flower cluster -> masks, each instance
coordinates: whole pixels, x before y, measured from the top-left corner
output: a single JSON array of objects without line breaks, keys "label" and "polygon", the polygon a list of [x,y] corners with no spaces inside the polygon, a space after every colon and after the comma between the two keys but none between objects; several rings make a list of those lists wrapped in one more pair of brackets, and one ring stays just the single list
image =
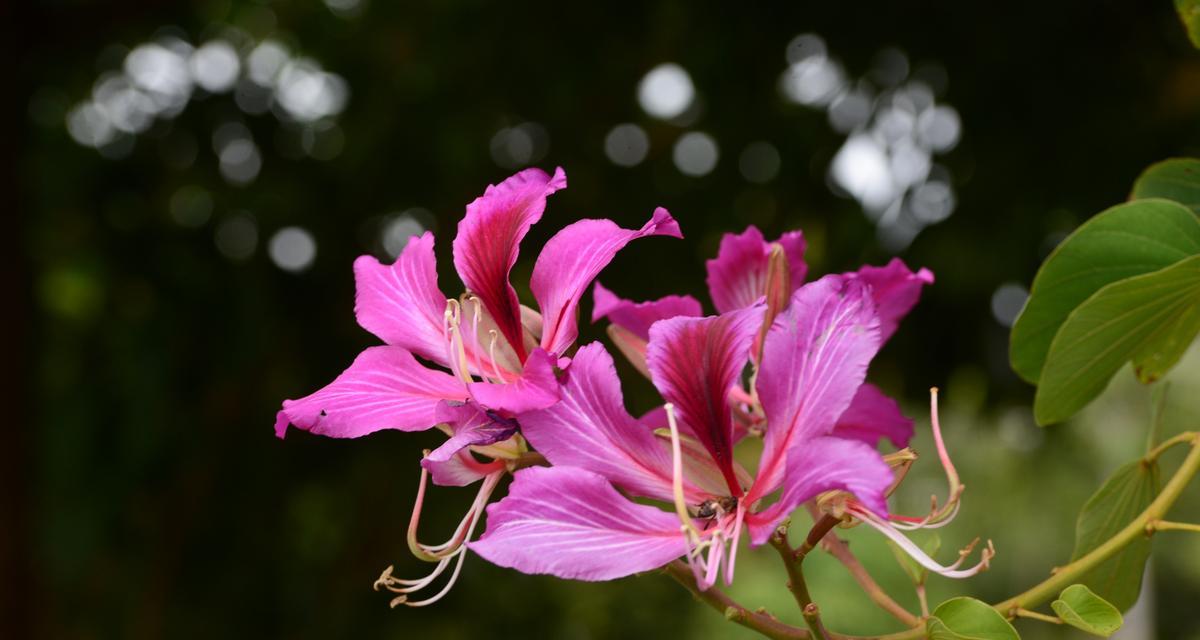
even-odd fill
[{"label": "flower cluster", "polygon": [[[309,397],[284,402],[275,426],[281,438],[289,426],[332,437],[358,437],[381,429],[442,430],[449,438],[421,460],[421,483],[408,535],[411,551],[436,567],[423,579],[403,580],[386,571],[376,584],[396,593],[393,603],[420,606],[440,599],[456,579],[468,548],[493,563],[525,572],[583,580],[609,580],[661,567],[681,557],[692,567],[699,589],[732,579],[742,532],[753,546],[762,545],[799,505],[879,529],[931,570],[959,578],[987,567],[991,549],[970,569],[939,565],[907,540],[898,529],[942,526],[956,513],[961,487],[941,439],[933,403],[934,436],[951,485],[949,499],[923,518],[889,515],[887,499],[914,456],[878,453],[882,439],[906,448],[914,427],[892,399],[864,380],[871,360],[934,278],[926,269],[913,272],[900,261],[806,282],[805,240],[798,230],[769,243],[755,227],[723,238],[716,258],[707,262],[707,283],[717,315],[706,316],[695,297],[672,295],[648,302],[629,302],[593,281],[621,248],[634,239],[659,235],[682,238],[678,223],[660,207],[640,229],[624,229],[606,219],[579,220],[549,239],[535,264],[529,286],[539,310],[522,305],[509,279],[521,240],[545,210],[547,197],[567,185],[564,173],[527,169],[488,189],[467,208],[453,244],[454,264],[467,292],[447,299],[437,283],[432,233],[413,238],[390,267],[364,256],[355,263],[357,321],[387,344],[366,349],[341,376]],[[600,342],[576,348],[578,307],[590,286],[593,290],[593,321],[606,319],[613,344],[661,393],[662,405],[638,418],[627,413],[612,356]],[[480,485],[477,497],[450,540],[433,546],[418,542],[417,530],[429,477],[436,485]],[[762,454],[753,473],[740,464],[733,449],[746,439],[761,439]],[[497,485],[511,472],[508,495],[487,508],[487,532],[470,540]],[[434,596],[412,601],[410,595],[428,587],[454,563],[447,585]]]}]

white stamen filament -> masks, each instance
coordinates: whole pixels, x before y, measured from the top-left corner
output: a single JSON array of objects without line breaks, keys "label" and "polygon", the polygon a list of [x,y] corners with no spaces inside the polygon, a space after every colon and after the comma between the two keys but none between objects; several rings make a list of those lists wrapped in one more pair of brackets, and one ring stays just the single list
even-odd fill
[{"label": "white stamen filament", "polygon": [[468,384],[473,382],[471,375],[460,329],[461,317],[461,307],[458,301],[454,299],[448,299],[446,309],[444,313],[444,335],[447,345],[447,359],[455,375]]},{"label": "white stamen filament", "polygon": [[[435,603],[447,594],[456,582],[467,554],[467,548],[464,543],[471,537],[482,515],[486,503],[505,471],[499,470],[485,477],[475,499],[459,528],[460,533],[441,545],[427,546],[416,542],[413,536],[416,527],[410,523],[410,546],[415,546],[414,553],[421,559],[434,558],[438,561],[434,569],[422,579],[400,579],[391,576],[392,566],[388,567],[375,583],[375,589],[384,588],[399,595],[391,601],[392,607],[402,604],[411,607],[420,607]],[[440,576],[456,557],[455,567],[445,586],[436,594],[426,599],[413,602],[408,601],[408,595],[424,589]],[[423,468],[421,485],[418,491],[418,510],[423,497],[427,472]],[[417,548],[425,553],[417,553]]]},{"label": "white stamen filament", "polygon": [[679,432],[674,411],[674,405],[666,402],[664,409],[667,415],[668,425],[670,430],[672,451],[672,484],[675,510],[680,520],[684,532],[697,538],[701,537],[700,533],[693,524],[691,516],[687,508],[683,484],[682,456]]},{"label": "white stamen filament", "polygon": [[727,586],[732,585],[737,554],[745,513],[745,506],[739,503],[736,512],[734,528],[734,532],[731,538],[731,543],[729,555],[726,565],[725,580]]},{"label": "white stamen filament", "polygon": [[496,351],[496,347],[499,339],[499,335],[498,331],[494,329],[490,329],[489,352],[490,363],[496,382],[503,382],[504,378],[499,369],[497,364]]},{"label": "white stamen filament", "polygon": [[961,552],[958,561],[948,566],[943,566],[931,558],[919,547],[889,523],[863,508],[853,505],[848,509],[852,515],[884,534],[924,568],[949,578],[964,578],[973,576],[987,569],[991,559],[995,554],[994,546],[990,539],[980,555],[980,561],[975,565],[967,569],[958,569],[976,543],[974,542]]}]

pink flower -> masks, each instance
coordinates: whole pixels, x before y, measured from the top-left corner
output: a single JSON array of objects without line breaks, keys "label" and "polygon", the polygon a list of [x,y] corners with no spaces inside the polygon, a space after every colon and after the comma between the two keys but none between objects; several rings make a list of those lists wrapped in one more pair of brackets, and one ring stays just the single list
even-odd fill
[{"label": "pink flower", "polygon": [[[660,207],[640,229],[624,229],[607,219],[584,219],[566,226],[547,242],[535,264],[529,286],[541,312],[520,304],[509,279],[522,239],[543,214],[547,197],[567,185],[561,168],[551,176],[538,169],[527,169],[488,189],[467,207],[453,244],[454,264],[467,292],[449,299],[438,286],[432,233],[412,238],[393,264],[385,265],[367,255],[354,263],[357,290],[355,310],[359,324],[386,343],[363,351],[348,369],[327,386],[304,398],[284,401],[274,428],[282,439],[289,425],[325,436],[355,438],[383,429],[418,431],[437,426],[451,437],[422,459],[421,484],[407,537],[414,555],[437,564],[429,575],[415,580],[392,578],[389,569],[377,584],[398,594],[393,603],[420,606],[437,601],[449,590],[461,567],[469,539],[501,477],[526,448],[515,416],[554,405],[561,398],[555,368],[570,362],[564,356],[576,339],[578,302],[595,277],[630,240],[653,235],[681,236],[677,222]],[[449,541],[438,545],[421,544],[416,537],[429,476],[438,484],[463,486],[483,480],[472,505]],[[411,602],[408,596],[427,587],[453,563],[450,582],[434,596]],[[493,458],[484,463],[471,451]]]},{"label": "pink flower", "polygon": [[[755,226],[750,226],[740,234],[724,234],[716,258],[706,261],[708,292],[718,312],[723,313],[747,307],[765,301],[763,324],[751,353],[756,362],[761,356],[767,331],[778,314],[788,308],[794,292],[802,285],[808,270],[804,260],[806,243],[800,231],[789,232],[769,243]],[[691,297],[670,296],[651,302],[637,303],[622,299],[597,283],[594,291],[595,303],[593,322],[605,317],[611,322],[608,332],[614,343],[635,366],[648,376],[645,366],[645,348],[649,324],[656,320],[682,315],[702,316],[700,303]],[[924,286],[933,283],[933,273],[923,268],[914,273],[898,258],[881,267],[865,266],[853,273],[867,285],[879,318],[880,341],[885,343],[896,330],[899,322],[915,305]],[[900,412],[898,404],[873,385],[865,382],[857,391],[849,408],[841,418],[834,435],[874,444],[887,437],[897,447],[906,447],[913,432],[913,422]]]},{"label": "pink flower", "polygon": [[[677,223],[665,209],[658,209],[640,230],[622,229],[610,220],[582,220],[566,226],[547,242],[535,264],[530,286],[542,313],[520,304],[509,280],[521,240],[542,215],[547,197],[567,185],[561,168],[552,177],[539,169],[527,169],[494,186],[468,206],[453,244],[454,263],[468,293],[448,300],[438,286],[432,233],[413,237],[392,265],[384,265],[371,256],[359,257],[354,266],[357,289],[355,312],[360,325],[383,340],[385,346],[369,347],[334,382],[305,398],[285,401],[276,421],[276,434],[283,437],[289,424],[310,432],[335,437],[358,437],[382,429],[417,431],[444,424],[452,437],[424,462],[431,468],[449,461],[466,446],[484,447],[505,441],[517,431],[513,415],[553,405],[560,398],[554,368],[577,336],[576,309],[585,289],[621,248],[633,239],[654,235],[681,236]],[[456,478],[434,476],[459,485],[473,475],[460,469]],[[490,452],[502,457],[513,452],[495,447]]]},{"label": "pink flower", "polygon": [[[839,417],[848,409],[880,344],[879,320],[867,285],[858,276],[829,276],[798,289],[770,329],[756,387],[768,425],[757,473],[751,477],[732,459],[735,434],[730,391],[738,387],[765,309],[761,303],[707,318],[676,317],[657,322],[650,328],[646,362],[653,381],[667,402],[671,439],[630,417],[623,408],[619,383],[609,354],[597,343],[580,348],[567,371],[560,404],[520,416],[525,437],[555,466],[518,471],[507,498],[489,508],[488,531],[470,547],[492,562],[529,573],[548,573],[566,578],[604,580],[653,569],[686,554],[704,587],[714,583],[723,564],[731,581],[738,540],[746,528],[753,544],[761,544],[798,505],[830,490],[847,491],[870,513],[887,518],[885,496],[894,476],[880,455],[866,443],[830,436]],[[629,500],[618,489],[631,496],[675,503],[676,514]],[[778,499],[768,507],[764,499],[778,493]]]}]

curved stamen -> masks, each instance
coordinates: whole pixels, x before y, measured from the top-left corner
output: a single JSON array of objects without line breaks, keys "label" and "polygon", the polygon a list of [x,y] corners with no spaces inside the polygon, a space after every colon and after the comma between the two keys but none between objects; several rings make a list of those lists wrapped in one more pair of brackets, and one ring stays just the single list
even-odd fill
[{"label": "curved stamen", "polygon": [[995,552],[994,546],[990,540],[980,554],[980,561],[975,565],[966,569],[958,569],[978,541],[973,542],[961,552],[958,560],[950,566],[941,565],[930,557],[919,547],[888,522],[861,507],[852,505],[849,510],[854,516],[885,535],[924,568],[949,578],[966,578],[977,574],[987,569]]},{"label": "curved stamen", "polygon": [[[467,547],[463,543],[471,537],[482,516],[483,508],[505,471],[501,469],[485,477],[480,490],[459,529],[459,533],[442,545],[430,546],[423,545],[415,540],[415,524],[418,519],[415,515],[421,505],[426,484],[427,471],[422,469],[422,482],[418,491],[417,507],[414,511],[414,517],[410,524],[409,544],[416,556],[422,559],[434,559],[437,563],[434,569],[422,579],[400,579],[392,576],[393,567],[388,566],[374,584],[375,591],[384,588],[398,595],[389,603],[393,607],[403,604],[410,607],[420,607],[435,603],[447,594],[456,582],[467,554]],[[423,600],[410,602],[407,596],[427,587],[445,571],[451,561],[455,561],[455,566],[448,581],[438,593]]]},{"label": "curved stamen", "polygon": [[447,303],[443,318],[444,339],[446,339],[447,359],[454,374],[464,382],[470,384],[473,380],[471,376],[460,327],[461,319],[461,306],[457,299],[447,299]]},{"label": "curved stamen", "polygon": [[683,531],[690,536],[698,538],[702,537],[700,532],[694,525],[690,514],[687,508],[683,484],[682,454],[679,434],[673,404],[667,402],[664,406],[667,417],[671,438],[672,456],[672,486],[675,509],[681,523]]},{"label": "curved stamen", "polygon": [[489,353],[490,363],[496,382],[503,382],[504,378],[497,364],[496,347],[499,339],[499,335],[498,331],[490,328],[489,333],[490,337],[489,344]]},{"label": "curved stamen", "polygon": [[417,537],[420,518],[429,474],[428,470],[422,467],[419,486],[407,533],[407,540],[410,550],[416,558],[430,562],[435,562],[455,553],[470,536],[470,528],[479,515],[503,473],[503,469],[496,471],[484,478],[473,504],[455,529],[455,533],[446,542],[435,545],[427,545],[420,542]]},{"label": "curved stamen", "polygon": [[957,516],[965,486],[961,482],[956,469],[948,453],[941,431],[938,410],[938,388],[930,388],[931,400],[931,425],[936,448],[949,485],[947,502],[939,509],[936,496],[931,496],[931,511],[922,519],[900,516],[890,516],[894,520],[901,520],[894,525],[900,529],[910,530],[924,528],[938,528],[949,523]]}]

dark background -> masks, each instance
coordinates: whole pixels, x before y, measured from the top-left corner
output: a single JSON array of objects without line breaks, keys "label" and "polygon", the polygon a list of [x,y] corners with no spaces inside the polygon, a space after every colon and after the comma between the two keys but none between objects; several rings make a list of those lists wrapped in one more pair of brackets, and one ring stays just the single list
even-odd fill
[{"label": "dark background", "polygon": [[[938,100],[955,106],[964,124],[960,144],[937,161],[950,170],[959,203],[950,219],[927,228],[899,255],[939,279],[872,368],[872,377],[906,402],[927,450],[924,390],[936,384],[946,389],[947,437],[960,452],[969,501],[942,553],[978,534],[993,537],[1000,552],[992,572],[964,583],[935,582],[932,596],[1003,597],[1038,580],[1070,554],[1074,513],[1109,469],[1140,452],[1149,394],[1134,388],[1071,424],[1041,433],[1028,418],[1031,392],[1007,367],[1007,330],[990,311],[992,294],[1005,282],[1028,283],[1055,240],[1091,215],[1124,199],[1137,172],[1156,159],[1200,153],[1200,55],[1189,46],[1168,0],[1043,3],[788,3],[774,9],[735,3],[600,3],[371,2],[344,16],[316,2],[39,2],[6,6],[8,159],[4,279],[11,355],[6,355],[7,435],[0,447],[3,489],[0,636],[72,638],[298,637],[731,637],[741,633],[661,575],[592,585],[519,575],[470,557],[455,591],[429,610],[391,610],[370,583],[390,563],[405,577],[425,570],[403,544],[421,451],[441,436],[386,432],[346,442],[296,432],[278,441],[270,429],[280,401],[309,393],[332,378],[375,339],[354,324],[351,262],[359,253],[382,253],[377,234],[383,215],[419,206],[431,212],[444,291],[458,293],[448,248],[465,203],[514,170],[497,166],[489,149],[496,131],[530,120],[545,128],[550,144],[538,167],[564,166],[571,181],[527,239],[512,281],[523,287],[539,245],[557,229],[578,217],[611,217],[626,227],[640,224],[658,204],[679,218],[687,239],[641,241],[623,252],[601,278],[609,288],[639,300],[681,291],[704,297],[703,264],[723,234],[756,222],[770,237],[798,226],[810,237],[810,273],[851,269],[890,258],[860,206],[827,187],[826,169],[844,137],[831,129],[823,112],[788,103],[777,89],[787,43],[799,33],[819,33],[853,78],[869,74],[880,50],[898,46],[914,64],[940,64],[948,81]],[[272,115],[242,115],[230,95],[195,96],[178,118],[158,122],[117,159],[75,143],[63,123],[68,110],[133,47],[170,29],[194,44],[216,37],[232,24],[255,40],[274,36],[347,80],[351,98],[337,120],[345,146],[330,159],[294,158],[296,132]],[[1159,544],[1152,593],[1134,628],[1166,638],[1200,637],[1200,547],[1182,535]],[[638,80],[661,62],[677,62],[690,72],[703,106],[688,127],[649,118],[634,99]],[[814,591],[834,628],[863,633],[896,630],[823,558],[814,564]],[[220,122],[243,121],[262,149],[262,171],[245,187],[223,180],[209,139]],[[781,573],[762,552],[745,554],[735,590],[751,607],[766,603],[793,622]],[[318,250],[310,269],[292,274],[273,265],[265,246],[275,230],[293,224],[312,231]],[[696,179],[675,170],[670,147],[688,130],[706,130],[721,146],[716,170]],[[621,122],[638,123],[650,136],[649,156],[633,169],[616,166],[604,156],[604,136]],[[258,226],[258,247],[247,260],[229,260],[213,242],[221,221],[248,210]],[[756,139],[771,141],[782,157],[779,175],[765,185],[750,184],[738,170],[738,151]],[[425,526],[430,540],[444,535],[469,502],[469,491],[435,489]],[[180,226],[169,213],[171,196],[189,184],[211,194],[211,215],[197,227]],[[856,536],[870,567],[912,607],[916,602],[878,538]],[[926,460],[905,499],[916,512],[940,486],[935,462]],[[1187,425],[1195,381],[1184,364],[1173,425]],[[167,160],[179,139],[191,139],[197,152],[185,167]],[[628,378],[631,406],[649,406],[649,385]],[[599,328],[586,324],[582,341],[603,338]],[[1196,491],[1179,509],[1197,513]],[[1029,637],[1055,632],[1028,625]]]}]

